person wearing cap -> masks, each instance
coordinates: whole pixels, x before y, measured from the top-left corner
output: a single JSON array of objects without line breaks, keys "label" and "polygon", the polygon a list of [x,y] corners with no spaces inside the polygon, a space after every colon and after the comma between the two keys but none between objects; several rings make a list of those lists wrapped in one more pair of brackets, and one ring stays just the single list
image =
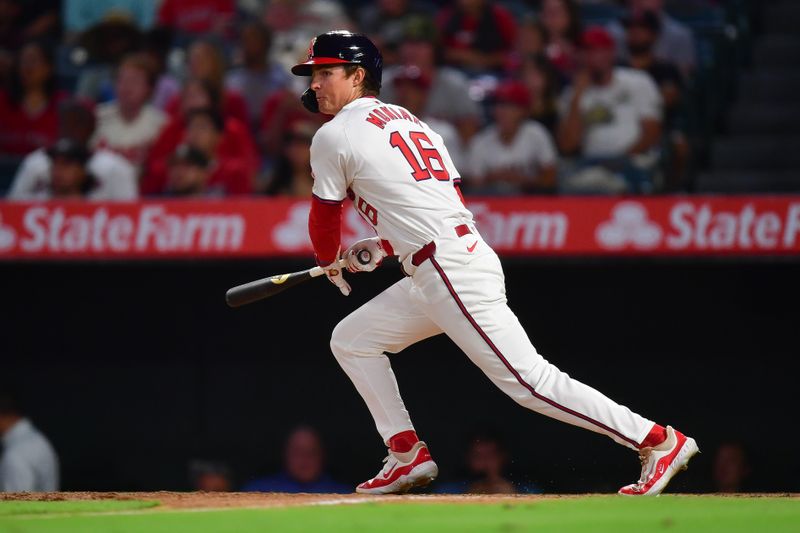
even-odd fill
[{"label": "person wearing cap", "polygon": [[[669,15],[664,8],[665,0],[627,0],[627,5],[631,13],[638,13],[648,11],[652,12],[659,18],[660,31],[654,47],[654,52],[657,58],[676,64],[684,76],[688,76],[695,69],[697,61],[695,39],[691,29],[687,26]],[[621,59],[627,59],[625,28],[620,22],[615,21],[607,27],[614,37],[617,44],[618,52]]]},{"label": "person wearing cap", "polygon": [[459,168],[463,166],[463,147],[457,130],[450,122],[426,115],[425,111],[427,102],[430,96],[431,84],[431,79],[417,67],[413,65],[402,67],[397,70],[393,78],[393,87],[396,94],[396,102],[407,109],[427,123],[429,127],[441,135],[444,142],[447,147],[454,164]]},{"label": "person wearing cap", "polygon": [[171,196],[187,197],[192,196],[205,196],[208,192],[209,172],[210,162],[205,153],[200,149],[190,145],[184,144],[179,146],[169,160],[166,188],[165,193]]},{"label": "person wearing cap", "polygon": [[[134,200],[139,196],[135,167],[122,157],[110,150],[100,149],[90,152],[88,148],[95,124],[95,118],[90,109],[75,101],[67,101],[59,110],[60,139],[47,149],[37,149],[26,156],[21,163],[7,196],[10,201],[35,201],[59,198],[67,195],[95,201],[123,201]],[[65,181],[79,183],[76,189],[73,184],[64,189]]]},{"label": "person wearing cap", "polygon": [[647,74],[627,67],[615,67],[615,45],[610,33],[602,27],[595,26],[587,29],[582,35],[581,68],[576,74],[572,86],[563,91],[559,106],[560,122],[557,135],[559,148],[563,154],[577,158],[578,168],[604,167],[608,173],[592,174],[580,173],[571,175],[564,183],[566,190],[578,192],[648,192],[652,189],[651,172],[657,161],[661,136],[662,114],[662,100],[657,88]]},{"label": "person wearing cap", "polygon": [[663,127],[669,161],[667,175],[667,187],[677,188],[683,180],[688,162],[690,147],[683,129],[680,112],[681,102],[685,86],[684,76],[676,65],[655,56],[655,46],[661,31],[661,22],[656,13],[649,11],[631,13],[621,20],[626,30],[626,41],[629,59],[626,66],[648,73],[658,87],[664,102],[664,120]]},{"label": "person wearing cap", "polygon": [[469,179],[464,182],[469,185],[469,193],[476,194],[510,195],[528,192],[539,192],[554,191],[556,183],[556,166],[557,158],[552,139],[546,129],[540,124],[527,118],[530,102],[530,95],[525,85],[517,81],[501,83],[493,95],[493,123],[475,137],[469,149],[470,163],[465,171],[469,171]]},{"label": "person wearing cap", "polygon": [[[430,89],[423,116],[434,117],[451,123],[457,128],[462,144],[466,144],[479,129],[481,122],[481,110],[477,102],[470,97],[467,90],[469,82],[465,75],[454,68],[441,64],[439,32],[431,19],[421,16],[413,16],[407,20],[404,38],[399,49],[399,57],[402,66],[417,66],[423,75],[430,80]],[[398,103],[393,81],[393,76],[403,68],[401,66],[385,70],[381,95],[383,102]]]},{"label": "person wearing cap", "polygon": [[310,120],[294,122],[284,138],[282,151],[276,162],[272,177],[265,192],[270,195],[287,195],[292,197],[308,199],[312,196],[313,179],[310,162],[310,153],[311,141],[318,128],[318,123]]}]

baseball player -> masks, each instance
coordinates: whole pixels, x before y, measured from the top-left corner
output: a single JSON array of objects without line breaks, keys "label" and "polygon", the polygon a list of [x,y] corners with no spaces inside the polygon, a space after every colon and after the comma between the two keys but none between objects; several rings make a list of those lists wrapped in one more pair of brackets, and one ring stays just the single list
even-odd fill
[{"label": "baseball player", "polygon": [[341,254],[350,272],[374,270],[386,256],[397,255],[406,276],[345,318],[333,331],[330,349],[366,403],[389,452],[378,475],[357,486],[356,492],[375,494],[397,493],[430,483],[439,472],[424,441],[419,440],[403,402],[388,357],[425,338],[444,333],[507,395],[532,411],[609,436],[618,443],[638,451],[643,465],[639,481],[619,489],[625,495],[657,495],[698,450],[695,441],[672,428],[655,424],[564,373],[539,355],[506,302],[503,270],[497,256],[478,232],[459,190],[460,177],[440,136],[407,110],[378,100],[382,71],[382,55],[367,37],[345,31],[331,31],[313,39],[305,62],[292,67],[292,74],[310,77],[310,87],[300,98],[308,110],[334,116],[314,136],[310,150],[314,180],[309,230],[317,262],[345,296],[352,291],[337,263],[341,253],[340,232],[343,202],[347,196],[378,236],[354,243]]}]

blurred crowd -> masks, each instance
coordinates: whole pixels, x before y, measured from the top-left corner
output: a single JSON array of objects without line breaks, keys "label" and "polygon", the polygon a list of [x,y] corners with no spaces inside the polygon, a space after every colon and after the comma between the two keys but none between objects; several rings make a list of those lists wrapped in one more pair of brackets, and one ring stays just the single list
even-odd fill
[{"label": "blurred crowd", "polygon": [[[246,471],[234,472],[225,460],[203,458],[189,461],[186,489],[213,492],[345,493],[353,492],[352,480],[338,480],[328,469],[326,445],[321,434],[315,427],[303,424],[292,428],[285,437],[279,471],[259,472],[258,466],[248,465]],[[8,389],[1,389],[0,394],[0,492],[50,492],[62,489],[58,454],[49,440],[35,425],[19,400],[20,396]],[[448,465],[448,472],[431,486],[434,492],[452,494],[509,494],[520,493],[533,494],[545,492],[545,486],[512,471],[513,460],[499,432],[484,429],[465,436],[463,455]],[[720,441],[709,465],[704,466],[703,491],[732,493],[749,490],[752,471],[748,452],[742,442],[734,439]],[[277,462],[265,457],[270,464]],[[594,490],[606,490],[605,486]]]},{"label": "blurred crowd", "polygon": [[258,194],[309,197],[312,181],[308,155],[311,138],[327,117],[306,112],[298,99],[309,80],[288,75],[290,66],[305,57],[311,37],[333,28],[366,33],[382,49],[385,65],[380,100],[405,106],[441,134],[461,175],[466,194],[493,195],[572,193],[648,193],[688,189],[693,159],[692,102],[704,68],[697,57],[707,36],[697,33],[710,20],[723,20],[742,0],[430,0],[329,1],[325,0],[0,0],[0,188],[13,200],[68,198],[127,200],[142,196],[215,197]]}]

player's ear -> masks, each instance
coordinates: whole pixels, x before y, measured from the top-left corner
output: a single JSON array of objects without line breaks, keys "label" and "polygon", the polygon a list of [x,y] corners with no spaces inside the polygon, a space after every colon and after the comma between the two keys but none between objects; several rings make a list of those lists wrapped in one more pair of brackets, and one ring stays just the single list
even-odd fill
[{"label": "player's ear", "polygon": [[364,81],[366,72],[364,68],[360,67],[356,69],[356,70],[353,77],[353,86],[355,87],[362,83]]}]

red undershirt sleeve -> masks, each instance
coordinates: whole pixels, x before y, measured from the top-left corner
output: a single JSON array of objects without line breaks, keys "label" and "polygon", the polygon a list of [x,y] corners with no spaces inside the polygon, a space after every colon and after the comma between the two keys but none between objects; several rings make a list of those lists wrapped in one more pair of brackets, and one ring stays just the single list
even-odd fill
[{"label": "red undershirt sleeve", "polygon": [[321,266],[329,265],[338,259],[337,255],[341,245],[341,228],[343,205],[343,201],[324,200],[313,194],[309,219],[309,232],[317,264]]}]

